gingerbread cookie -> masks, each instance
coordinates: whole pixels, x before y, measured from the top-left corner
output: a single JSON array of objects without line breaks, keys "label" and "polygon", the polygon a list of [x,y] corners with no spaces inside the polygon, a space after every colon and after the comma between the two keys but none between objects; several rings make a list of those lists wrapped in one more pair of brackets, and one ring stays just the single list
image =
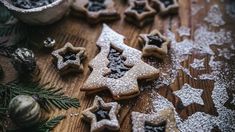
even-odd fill
[{"label": "gingerbread cookie", "polygon": [[86,56],[85,48],[81,47],[74,47],[70,42],[66,43],[64,47],[60,49],[56,50],[52,52],[53,60],[57,68],[62,75],[71,72],[82,72],[83,70],[83,65],[82,63]]},{"label": "gingerbread cookie", "polygon": [[160,11],[160,13],[159,11],[160,15],[165,15],[171,13],[177,13],[178,11],[179,6],[178,1],[179,0],[150,0],[152,1],[152,5],[156,10]]},{"label": "gingerbread cookie", "polygon": [[91,127],[90,131],[92,132],[96,132],[101,131],[105,129],[112,130],[118,130],[121,128],[117,119],[117,115],[120,109],[120,105],[116,102],[105,103],[99,96],[96,96],[92,106],[82,112],[82,118],[89,122],[91,122]]},{"label": "gingerbread cookie", "polygon": [[129,5],[130,6],[126,9],[125,14],[125,20],[134,24],[138,26],[139,27],[141,27],[145,25],[154,21],[154,19],[156,12],[152,7],[150,7],[148,0],[130,0]]},{"label": "gingerbread cookie", "polygon": [[171,108],[167,108],[157,113],[151,114],[145,114],[137,112],[132,112],[131,116],[132,120],[133,127],[132,128],[133,132],[179,132],[179,131],[176,126],[175,115],[174,117],[174,112]]},{"label": "gingerbread cookie", "polygon": [[120,16],[116,10],[114,4],[113,0],[77,0],[73,3],[72,10],[73,8],[73,12],[72,13],[77,16],[86,18],[88,22],[89,23],[94,24],[100,22],[106,21],[115,20],[120,18]]},{"label": "gingerbread cookie", "polygon": [[144,79],[149,80],[156,79],[159,74],[159,70],[149,65],[141,60],[142,52],[136,49],[130,47],[124,44],[124,37],[114,31],[104,24],[102,32],[97,42],[97,44],[101,49],[100,53],[92,60],[90,61],[89,66],[93,69],[90,75],[86,81],[80,91],[85,91],[89,93],[97,92],[103,90],[108,89],[116,100],[131,98],[138,95],[140,93],[138,85],[138,80],[142,80]]},{"label": "gingerbread cookie", "polygon": [[142,53],[143,51],[143,56],[152,56],[157,57],[162,59],[163,57],[167,55],[168,50],[168,46],[170,42],[170,40],[164,36],[157,30],[153,30],[150,34],[140,34],[139,37],[139,43],[143,46]]}]

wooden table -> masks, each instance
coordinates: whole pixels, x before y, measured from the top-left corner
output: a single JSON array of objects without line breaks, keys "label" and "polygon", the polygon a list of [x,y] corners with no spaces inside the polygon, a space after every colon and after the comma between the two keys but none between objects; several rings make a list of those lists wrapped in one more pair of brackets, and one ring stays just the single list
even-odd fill
[{"label": "wooden table", "polygon": [[[37,58],[37,62],[41,71],[40,75],[41,79],[41,83],[50,82],[51,85],[55,85],[59,88],[61,86],[67,95],[79,98],[81,105],[81,107],[77,109],[70,109],[67,111],[55,111],[51,113],[52,116],[64,114],[68,117],[64,120],[56,127],[55,132],[84,132],[89,131],[90,125],[80,119],[81,111],[91,106],[94,98],[94,94],[86,97],[84,92],[80,92],[80,89],[90,73],[88,66],[88,62],[93,58],[94,58],[99,51],[95,43],[101,32],[102,24],[91,26],[87,24],[84,20],[71,16],[67,16],[63,19],[55,24],[44,27],[40,33],[31,34],[36,41],[40,42],[48,36],[54,37],[57,42],[56,49],[61,48],[66,42],[70,42],[76,46],[80,46],[85,47],[88,53],[88,57],[85,62],[85,69],[84,73],[71,75],[63,77],[60,76],[52,63],[52,58],[50,54],[42,51],[36,51]],[[193,79],[180,70],[176,80],[169,86],[164,86],[154,90],[149,89],[143,90],[139,96],[135,98],[118,102],[122,105],[119,115],[119,121],[123,132],[131,131],[131,120],[130,116],[132,111],[147,113],[151,111],[152,107],[150,94],[154,91],[166,98],[173,103],[178,113],[182,119],[187,119],[187,117],[198,111],[207,113],[208,114],[216,116],[218,114],[211,97],[213,86],[213,81],[202,81]],[[157,29],[164,33],[170,28],[175,33],[180,26],[188,26],[191,30],[191,37],[187,38],[193,38],[194,32],[198,24],[205,23],[203,20],[212,4],[217,4],[220,6],[223,13],[225,13],[225,8],[224,3],[220,2],[220,0],[213,0],[209,3],[204,0],[195,0],[195,2],[205,7],[192,17],[191,12],[192,1],[188,0],[180,0],[180,6],[179,15],[162,18],[156,15],[154,23],[142,28],[138,28],[125,22],[123,13],[127,6],[124,0],[114,0],[117,5],[117,9],[121,14],[121,20],[110,23],[107,24],[113,29],[126,37],[125,43],[130,46],[141,50],[141,48],[138,44],[137,38],[140,33],[149,33],[152,29]],[[174,95],[173,91],[179,90],[184,83],[188,83],[194,87],[204,88],[204,93],[201,95],[205,105],[193,104],[183,108],[179,108],[180,98]],[[211,72],[209,66],[206,66],[206,70],[200,71],[195,70],[189,66],[195,57],[200,57],[196,54],[192,54],[187,61],[183,62],[182,66],[189,69],[193,77],[194,77],[203,73]],[[5,70],[9,72],[4,79],[4,81],[12,80],[15,76],[16,72],[14,71],[12,66],[7,58],[0,57],[1,63]],[[235,31],[234,21],[227,16],[229,15],[224,15],[223,17],[226,22],[225,29]],[[107,102],[113,101],[113,100],[107,91],[103,93],[97,93]],[[176,36],[178,41],[188,37],[181,37],[177,34]],[[206,58],[206,64],[210,60],[208,55]],[[228,95],[231,99],[231,94]],[[214,131],[219,130],[215,128]],[[232,86],[234,90],[234,86]]]}]

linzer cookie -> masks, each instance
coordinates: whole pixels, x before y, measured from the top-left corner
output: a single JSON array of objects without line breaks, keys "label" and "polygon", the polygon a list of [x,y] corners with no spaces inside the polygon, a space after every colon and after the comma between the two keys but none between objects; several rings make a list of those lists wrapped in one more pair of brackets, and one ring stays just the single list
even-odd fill
[{"label": "linzer cookie", "polygon": [[113,96],[113,98],[117,100],[131,98],[138,95],[140,93],[138,85],[138,80],[142,80],[145,79],[149,80],[156,79],[159,74],[159,70],[149,65],[141,60],[142,52],[136,49],[130,47],[124,44],[124,36],[117,33],[104,24],[102,32],[97,42],[97,44],[101,49],[100,53],[92,60],[90,61],[89,65],[93,70],[81,89],[81,90],[90,93],[96,92],[107,89],[110,91]]},{"label": "linzer cookie", "polygon": [[117,115],[120,109],[120,105],[116,102],[105,103],[99,96],[96,96],[92,106],[82,112],[82,118],[87,121],[90,122],[91,122],[91,127],[90,131],[92,132],[96,132],[104,130],[104,129],[109,130],[118,130],[121,128],[117,119]]},{"label": "linzer cookie", "polygon": [[94,24],[99,22],[115,20],[120,18],[120,16],[116,10],[114,4],[113,0],[77,0],[73,3],[72,10],[73,8],[73,12],[72,13],[77,16],[86,18],[88,22],[89,23]]},{"label": "linzer cookie", "polygon": [[150,34],[140,34],[139,37],[139,43],[143,46],[142,53],[143,51],[143,56],[152,56],[163,59],[167,54],[168,50],[168,46],[170,42],[170,40],[164,36],[157,30],[153,30]]},{"label": "linzer cookie", "polygon": [[53,60],[57,68],[62,75],[71,72],[82,72],[83,70],[83,61],[86,57],[86,55],[85,48],[81,47],[75,47],[70,43],[66,43],[64,47],[60,49],[56,50],[52,52]]},{"label": "linzer cookie", "polygon": [[167,108],[157,113],[151,114],[145,114],[137,112],[132,112],[131,116],[132,120],[133,127],[132,128],[133,132],[179,132],[178,128],[176,127],[176,123],[174,113],[172,109],[171,108]]},{"label": "linzer cookie", "polygon": [[160,15],[165,15],[171,13],[177,13],[178,11],[179,6],[178,1],[179,0],[150,0],[152,1],[152,5],[158,12],[159,10]]},{"label": "linzer cookie", "polygon": [[154,19],[156,12],[152,7],[150,7],[148,0],[130,0],[129,5],[130,6],[126,9],[125,14],[125,20],[138,26],[139,27],[141,27],[145,25],[154,21]]}]

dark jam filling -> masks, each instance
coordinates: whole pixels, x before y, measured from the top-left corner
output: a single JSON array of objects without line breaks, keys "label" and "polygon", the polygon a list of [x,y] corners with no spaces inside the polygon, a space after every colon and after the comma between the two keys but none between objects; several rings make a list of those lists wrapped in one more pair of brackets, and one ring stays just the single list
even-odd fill
[{"label": "dark jam filling", "polygon": [[174,4],[173,0],[160,0],[164,5],[166,8],[169,6]]},{"label": "dark jam filling", "polygon": [[103,120],[103,119],[107,119],[110,120],[109,113],[110,110],[106,110],[101,107],[99,107],[94,113],[96,117],[97,121],[97,122]]},{"label": "dark jam filling", "polygon": [[135,6],[131,9],[137,11],[138,14],[140,14],[146,11],[149,11],[144,7],[146,7],[146,3],[135,3]]},{"label": "dark jam filling", "polygon": [[106,9],[106,5],[105,7],[104,2],[106,0],[89,0],[88,4],[85,6],[88,10],[88,11],[95,12]]},{"label": "dark jam filling", "polygon": [[154,45],[160,48],[165,41],[158,35],[150,35],[152,36],[147,36],[149,40],[149,45]]},{"label": "dark jam filling", "polygon": [[63,62],[65,62],[69,60],[74,60],[72,61],[76,60],[76,55],[77,53],[70,51],[68,51],[60,56],[64,57],[63,58]]},{"label": "dark jam filling", "polygon": [[44,6],[50,4],[56,0],[11,0],[13,5],[20,8],[26,9],[30,9],[39,7]]},{"label": "dark jam filling", "polygon": [[122,57],[121,56],[122,52],[119,51],[111,47],[110,50],[108,57],[108,59],[110,62],[107,67],[111,70],[111,73],[105,76],[107,77],[116,79],[120,78],[125,75],[126,72],[130,70],[128,69],[131,69],[131,67],[129,67],[125,66],[124,61],[125,63],[125,59]]},{"label": "dark jam filling", "polygon": [[159,124],[155,124],[147,122],[145,122],[144,128],[144,132],[165,132],[166,126],[166,122],[163,122]]}]

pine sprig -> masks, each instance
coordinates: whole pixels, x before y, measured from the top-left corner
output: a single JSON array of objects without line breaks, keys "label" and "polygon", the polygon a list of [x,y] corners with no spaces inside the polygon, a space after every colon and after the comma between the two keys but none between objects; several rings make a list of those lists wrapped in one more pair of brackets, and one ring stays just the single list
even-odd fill
[{"label": "pine sprig", "polygon": [[51,132],[64,118],[65,120],[65,116],[63,115],[59,116],[58,116],[46,121],[44,121],[32,127],[26,128],[21,128],[17,129],[7,130],[7,132]]},{"label": "pine sprig", "polygon": [[54,128],[59,124],[61,120],[65,119],[65,116],[58,116],[44,123],[38,127],[37,131],[40,132],[49,132],[53,130],[53,128]]},{"label": "pine sprig", "polygon": [[9,104],[8,100],[18,95],[30,95],[37,99],[38,101],[44,109],[48,110],[54,107],[61,109],[65,109],[66,110],[72,107],[78,108],[80,105],[79,100],[76,98],[72,98],[64,95],[64,94],[61,90],[63,89],[57,89],[54,87],[50,87],[46,86],[49,84],[39,85],[39,83],[37,82],[32,82],[25,84],[13,82],[6,84],[0,84],[0,90],[1,88],[4,89],[5,87],[5,99],[6,101],[2,103],[4,103]]}]

